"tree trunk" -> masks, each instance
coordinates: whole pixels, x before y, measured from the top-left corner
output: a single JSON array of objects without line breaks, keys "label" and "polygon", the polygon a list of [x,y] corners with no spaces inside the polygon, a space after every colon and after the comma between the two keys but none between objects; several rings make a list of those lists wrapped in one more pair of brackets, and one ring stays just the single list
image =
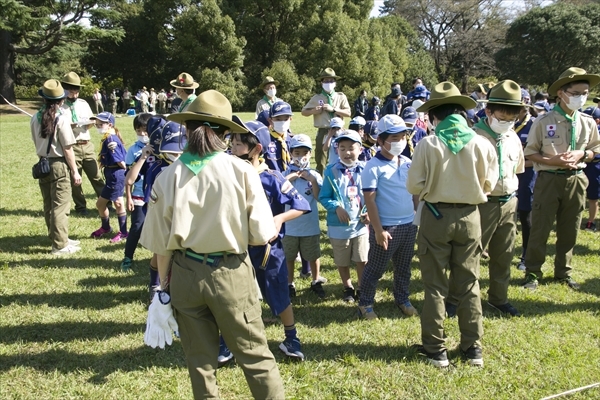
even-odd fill
[{"label": "tree trunk", "polygon": [[[15,91],[15,74],[14,70],[15,54],[10,48],[12,36],[10,32],[4,30],[0,30],[0,94],[10,102],[14,103],[16,102]],[[4,100],[0,98],[0,104],[4,104]]]}]

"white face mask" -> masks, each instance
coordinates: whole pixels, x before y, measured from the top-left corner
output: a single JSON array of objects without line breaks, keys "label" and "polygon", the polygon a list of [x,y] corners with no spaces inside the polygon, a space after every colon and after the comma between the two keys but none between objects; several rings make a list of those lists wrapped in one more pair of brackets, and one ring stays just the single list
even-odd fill
[{"label": "white face mask", "polygon": [[356,160],[350,163],[346,163],[344,160],[340,159],[340,163],[341,163],[348,168],[354,168],[357,164],[358,161]]},{"label": "white face mask", "polygon": [[141,142],[141,143],[145,144],[149,143],[149,137],[146,135],[137,135],[137,141]]},{"label": "white face mask", "polygon": [[291,124],[291,120],[287,119],[289,120],[283,121],[273,121],[273,130],[281,134],[286,133],[289,129]]},{"label": "white face mask", "polygon": [[336,87],[336,83],[334,82],[330,82],[332,83],[322,83],[322,87],[325,92],[328,93],[332,92],[335,88]]},{"label": "white face mask", "polygon": [[172,163],[173,162],[177,160],[179,158],[180,154],[168,153],[164,153],[165,158]]},{"label": "white face mask", "polygon": [[99,134],[103,134],[107,132],[109,128],[106,126],[102,126],[101,128],[97,128],[97,130]]},{"label": "white face mask", "polygon": [[302,169],[303,169],[307,168],[309,164],[309,160],[308,156],[304,156],[302,157],[293,157],[292,160],[293,164],[298,167]]},{"label": "white face mask", "polygon": [[268,89],[266,95],[267,93],[267,97],[271,98],[275,97],[275,96],[277,92],[277,90],[275,89]]},{"label": "white face mask", "polygon": [[565,105],[572,111],[576,111],[583,107],[587,101],[587,95],[580,95],[578,96],[567,96],[568,101]]},{"label": "white face mask", "polygon": [[512,129],[514,125],[514,121],[500,121],[493,117],[491,119],[490,128],[496,133],[500,134],[504,134],[508,132]]},{"label": "white face mask", "polygon": [[407,140],[402,140],[398,142],[385,142],[390,144],[390,149],[387,151],[394,156],[399,156],[404,150],[407,144]]}]

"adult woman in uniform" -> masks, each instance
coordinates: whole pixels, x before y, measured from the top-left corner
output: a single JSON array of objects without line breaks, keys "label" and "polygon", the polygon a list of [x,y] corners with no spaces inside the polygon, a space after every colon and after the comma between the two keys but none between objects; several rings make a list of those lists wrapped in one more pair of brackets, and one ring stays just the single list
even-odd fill
[{"label": "adult woman in uniform", "polygon": [[[172,330],[179,331],[187,362],[195,398],[219,397],[216,381],[217,359],[219,348],[219,329],[244,373],[254,398],[284,399],[283,386],[275,360],[268,347],[254,276],[254,270],[247,254],[248,245],[264,245],[277,234],[272,214],[258,175],[249,163],[225,154],[224,134],[230,133],[247,133],[246,129],[231,120],[232,114],[231,104],[220,92],[210,90],[200,94],[189,106],[188,111],[170,115],[168,119],[186,125],[188,144],[180,158],[162,172],[153,185],[141,242],[147,248],[157,254],[158,268],[162,289],[156,293],[149,309],[145,342],[152,347],[161,347],[172,342]],[[177,324],[173,318],[174,308]]]},{"label": "adult woman in uniform", "polygon": [[[78,172],[72,147],[76,141],[69,122],[59,111],[64,101],[66,94],[60,82],[53,79],[45,82],[43,86],[38,93],[44,100],[44,106],[32,117],[30,125],[33,140],[38,157],[48,157],[50,168],[50,173],[47,177],[39,179],[39,184],[43,199],[45,221],[52,244],[52,253],[57,255],[73,253],[79,250],[79,241],[69,240],[68,235],[68,213],[70,208],[71,186],[71,176],[75,185],[81,185],[81,176]],[[50,147],[47,146],[52,139]]]}]

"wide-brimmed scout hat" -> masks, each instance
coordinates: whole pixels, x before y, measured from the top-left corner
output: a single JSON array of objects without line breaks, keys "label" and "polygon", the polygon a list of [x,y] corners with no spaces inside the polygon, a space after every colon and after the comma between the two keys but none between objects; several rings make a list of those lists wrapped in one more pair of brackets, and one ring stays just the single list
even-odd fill
[{"label": "wide-brimmed scout hat", "polygon": [[51,79],[44,82],[43,86],[39,89],[38,94],[42,97],[46,99],[53,100],[57,100],[66,97],[66,93],[64,89],[59,81],[55,79]]},{"label": "wide-brimmed scout hat", "polygon": [[479,92],[486,93],[493,87],[495,86],[495,83],[493,82],[487,82],[489,83],[479,84],[478,85]]},{"label": "wide-brimmed scout hat", "polygon": [[480,100],[478,101],[482,103],[497,104],[517,106],[525,106],[530,107],[530,105],[522,101],[522,90],[518,83],[511,80],[504,80],[495,85],[487,94],[486,99]]},{"label": "wide-brimmed scout hat", "polygon": [[592,74],[587,74],[585,70],[577,67],[570,67],[565,71],[561,74],[558,80],[551,84],[548,90],[549,95],[553,96],[557,96],[557,91],[563,86],[571,82],[580,81],[588,81],[590,88],[594,87],[600,83],[600,75]]},{"label": "wide-brimmed scout hat", "polygon": [[333,78],[337,80],[337,79],[341,79],[341,77],[337,76],[335,72],[332,68],[324,68],[326,69],[322,70],[318,78],[319,81],[321,81],[326,78]]},{"label": "wide-brimmed scout hat", "polygon": [[232,109],[231,104],[225,96],[216,90],[208,90],[199,94],[195,100],[191,103],[185,112],[172,114],[167,117],[167,119],[178,123],[182,123],[189,120],[197,120],[224,126],[230,129],[232,133],[247,133],[247,130],[242,126],[232,121]]},{"label": "wide-brimmed scout hat", "polygon": [[460,91],[453,83],[446,81],[438,84],[432,89],[429,100],[416,109],[417,112],[426,112],[441,105],[448,104],[457,104],[462,106],[466,110],[474,108],[477,106],[477,102],[468,96],[461,95]]},{"label": "wide-brimmed scout hat", "polygon": [[280,83],[274,79],[274,78],[270,76],[266,76],[263,80],[260,86],[262,88],[267,85],[270,84],[272,84],[276,86]]},{"label": "wide-brimmed scout hat", "polygon": [[69,72],[63,76],[60,82],[67,85],[78,87],[83,87],[85,86],[81,84],[81,80],[78,74],[72,71],[70,72]]},{"label": "wide-brimmed scout hat", "polygon": [[187,89],[194,89],[199,87],[199,85],[190,74],[183,72],[181,73],[180,73],[176,79],[170,81],[170,85],[176,88]]}]

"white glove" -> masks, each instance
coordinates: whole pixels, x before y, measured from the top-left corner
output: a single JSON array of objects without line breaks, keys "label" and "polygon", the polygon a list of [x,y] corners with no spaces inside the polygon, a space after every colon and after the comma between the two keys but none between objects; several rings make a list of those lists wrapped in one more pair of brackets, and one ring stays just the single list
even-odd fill
[{"label": "white glove", "polygon": [[[165,344],[171,345],[173,341],[172,334],[174,331],[178,331],[178,326],[173,314],[173,311],[170,302],[170,297],[166,292],[158,291],[155,294],[148,310],[148,314],[146,328],[144,336],[144,343],[153,348],[159,347],[164,350]],[[162,303],[160,296],[164,299]],[[163,304],[165,302],[168,304]]]},{"label": "white glove", "polygon": [[114,142],[110,142],[107,144],[107,148],[112,151],[113,150],[115,150],[117,146],[117,143],[113,141]]}]

